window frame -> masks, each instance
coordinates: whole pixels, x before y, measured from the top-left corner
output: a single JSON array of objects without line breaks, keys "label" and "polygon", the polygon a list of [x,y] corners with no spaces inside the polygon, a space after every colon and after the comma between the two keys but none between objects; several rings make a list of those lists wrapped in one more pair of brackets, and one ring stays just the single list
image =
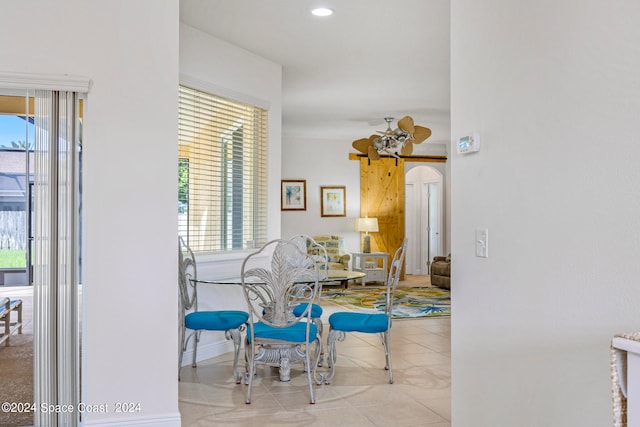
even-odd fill
[{"label": "window frame", "polygon": [[[248,107],[262,109],[264,116],[260,124],[262,135],[262,156],[260,161],[262,169],[261,184],[262,195],[259,203],[261,211],[260,216],[256,217],[263,226],[262,233],[264,242],[257,242],[252,246],[246,245],[246,240],[256,240],[253,233],[251,239],[242,238],[242,248],[232,249],[206,249],[194,248],[194,254],[200,262],[244,259],[247,253],[251,252],[269,240],[270,204],[268,200],[269,196],[270,162],[269,158],[270,146],[270,126],[269,103],[254,98],[217,87],[204,82],[181,76],[178,88],[184,87],[210,95],[215,98],[221,98],[236,103],[243,104]],[[185,161],[190,165],[191,159],[180,154],[179,147],[178,160],[178,167],[180,171],[181,163]],[[185,235],[193,240],[194,236],[189,235],[188,229]],[[180,135],[178,135],[178,146],[181,146]],[[178,96],[178,107],[180,112],[180,96]],[[235,131],[229,128],[229,132],[235,133]],[[217,242],[222,243],[222,236]],[[187,174],[192,174],[189,169]],[[218,216],[220,220],[223,215]],[[179,204],[181,200],[178,196]]]}]

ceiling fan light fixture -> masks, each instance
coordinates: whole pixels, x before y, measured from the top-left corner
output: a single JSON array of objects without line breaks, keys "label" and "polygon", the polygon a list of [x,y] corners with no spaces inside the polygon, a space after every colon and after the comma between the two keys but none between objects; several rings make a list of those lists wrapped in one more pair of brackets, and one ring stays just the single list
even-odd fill
[{"label": "ceiling fan light fixture", "polygon": [[420,144],[431,135],[431,129],[414,125],[413,117],[406,116],[398,121],[398,128],[392,129],[391,124],[394,119],[393,117],[384,117],[388,128],[384,131],[378,131],[379,135],[373,135],[368,139],[364,138],[353,142],[352,146],[357,150],[368,156],[369,160],[375,160],[379,159],[381,154],[385,154],[398,158],[402,155],[410,155],[413,151],[413,144]]},{"label": "ceiling fan light fixture", "polygon": [[334,11],[333,9],[323,7],[319,7],[312,10],[311,13],[316,16],[322,17],[326,17],[331,15],[335,12]]}]

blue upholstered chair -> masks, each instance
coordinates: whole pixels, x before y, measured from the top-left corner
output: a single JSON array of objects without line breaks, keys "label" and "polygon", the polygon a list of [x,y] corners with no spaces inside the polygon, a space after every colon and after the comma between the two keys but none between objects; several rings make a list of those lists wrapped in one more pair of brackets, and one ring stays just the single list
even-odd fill
[{"label": "blue upholstered chair", "polygon": [[[312,237],[302,234],[294,236],[290,239],[300,250],[311,255],[313,260],[318,264],[320,280],[328,276],[328,257],[325,247],[317,242]],[[318,329],[318,334],[321,338],[322,344],[323,327],[322,318],[323,310],[320,304],[322,289],[322,282],[320,281],[318,286],[317,299],[312,303],[311,316],[312,320]],[[294,307],[293,315],[300,316],[306,309],[306,304],[302,303]],[[322,366],[323,362],[324,351],[321,346],[320,351],[320,356],[318,360],[318,366]]]},{"label": "blue upholstered chair", "polygon": [[[317,296],[319,279],[319,267],[314,258],[301,250],[297,244],[288,240],[274,240],[266,244],[259,250],[246,257],[242,265],[241,274],[242,287],[250,314],[245,341],[247,393],[246,403],[251,403],[251,394],[257,365],[262,364],[280,368],[280,380],[287,382],[290,378],[290,368],[292,364],[302,363],[306,372],[309,385],[310,403],[315,403],[312,375],[314,376],[321,343],[317,328],[310,315],[313,303]],[[304,307],[301,313],[294,314],[294,310],[300,306]],[[310,354],[314,354],[314,361]]]},{"label": "blue upholstered chair", "polygon": [[386,285],[386,301],[384,313],[337,312],[332,314],[329,318],[330,329],[328,338],[327,349],[328,355],[327,359],[330,369],[328,376],[324,380],[326,384],[330,384],[335,374],[336,350],[336,341],[344,341],[347,332],[355,332],[375,334],[379,334],[384,348],[386,365],[389,375],[389,382],[393,383],[390,342],[390,334],[392,323],[393,298],[398,283],[407,245],[407,238],[395,253],[391,263]]},{"label": "blue upholstered chair", "polygon": [[[193,358],[192,367],[197,367],[197,347],[202,331],[224,331],[226,339],[233,339],[234,349],[234,356],[233,373],[236,383],[241,383],[242,377],[237,368],[241,342],[241,334],[248,320],[249,315],[246,311],[232,310],[198,311],[197,281],[192,280],[197,278],[197,270],[194,254],[181,237],[179,237],[179,263],[180,315],[181,323],[180,334],[179,373],[183,357],[189,340],[193,338]],[[191,331],[187,336],[187,330]]]}]

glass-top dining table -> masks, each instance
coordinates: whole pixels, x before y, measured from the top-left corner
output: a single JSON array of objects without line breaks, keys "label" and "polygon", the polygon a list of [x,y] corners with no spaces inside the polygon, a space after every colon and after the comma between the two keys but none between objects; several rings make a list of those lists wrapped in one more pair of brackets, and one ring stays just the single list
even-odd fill
[{"label": "glass-top dining table", "polygon": [[[338,282],[344,288],[348,288],[348,281],[360,279],[367,275],[366,273],[358,271],[348,270],[328,269],[326,275],[320,274],[319,282],[325,284],[333,282]],[[191,279],[196,282],[201,283],[220,284],[239,285],[243,284],[239,275],[234,277],[208,279],[210,278],[203,278]]]}]

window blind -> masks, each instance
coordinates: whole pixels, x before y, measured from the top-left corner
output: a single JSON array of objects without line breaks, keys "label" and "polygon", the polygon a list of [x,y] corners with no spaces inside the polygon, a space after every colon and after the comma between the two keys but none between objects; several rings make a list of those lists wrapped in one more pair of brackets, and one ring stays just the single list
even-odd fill
[{"label": "window blind", "polygon": [[210,252],[239,250],[256,247],[266,243],[267,217],[267,110],[224,98],[185,86],[179,86],[179,183],[178,206],[179,218],[178,231],[194,252]]}]

